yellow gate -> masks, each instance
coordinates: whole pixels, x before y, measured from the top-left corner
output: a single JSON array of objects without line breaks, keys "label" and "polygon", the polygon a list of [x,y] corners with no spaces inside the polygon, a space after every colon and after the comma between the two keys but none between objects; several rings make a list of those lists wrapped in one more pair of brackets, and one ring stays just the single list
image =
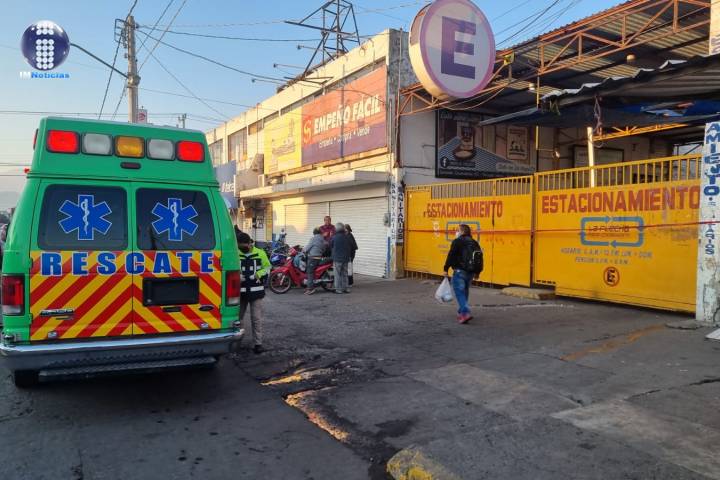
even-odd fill
[{"label": "yellow gate", "polygon": [[406,242],[405,265],[406,271],[441,275],[448,250],[459,224],[464,223],[469,225],[484,251],[485,267],[479,281],[501,285],[530,285],[533,177],[527,176],[493,180],[449,183],[412,187],[407,188]]},{"label": "yellow gate", "polygon": [[695,308],[695,295],[699,194],[700,156],[684,156],[558,171],[536,174],[534,265],[533,282],[555,286],[557,294],[692,312]]}]

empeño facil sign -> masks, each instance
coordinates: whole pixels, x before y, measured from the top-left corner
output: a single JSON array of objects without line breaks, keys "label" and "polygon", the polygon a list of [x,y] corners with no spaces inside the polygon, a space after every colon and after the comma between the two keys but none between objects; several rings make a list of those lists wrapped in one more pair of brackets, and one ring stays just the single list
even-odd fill
[{"label": "empe\u00f1o facil sign", "polygon": [[496,51],[493,32],[487,19],[481,10],[469,0],[437,0],[420,11],[414,19],[411,30],[409,51],[412,65],[415,72],[424,88],[434,96],[441,99],[454,98],[469,98],[479,93],[489,82],[492,77]]}]

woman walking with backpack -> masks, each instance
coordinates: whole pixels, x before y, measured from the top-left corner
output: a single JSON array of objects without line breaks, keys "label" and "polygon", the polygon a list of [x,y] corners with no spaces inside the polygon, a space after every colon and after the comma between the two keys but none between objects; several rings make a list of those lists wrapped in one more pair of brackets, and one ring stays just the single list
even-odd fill
[{"label": "woman walking with backpack", "polygon": [[457,229],[456,236],[451,245],[444,267],[445,276],[447,277],[449,268],[453,268],[452,285],[459,307],[457,321],[463,325],[473,319],[468,303],[470,286],[473,278],[481,272],[483,266],[482,251],[478,242],[473,239],[470,227],[465,224],[460,224]]}]

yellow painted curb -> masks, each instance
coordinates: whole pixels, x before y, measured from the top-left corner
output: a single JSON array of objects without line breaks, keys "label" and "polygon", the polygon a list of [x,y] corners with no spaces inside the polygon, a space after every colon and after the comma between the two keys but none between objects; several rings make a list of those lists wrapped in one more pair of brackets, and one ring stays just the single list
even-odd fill
[{"label": "yellow painted curb", "polygon": [[396,480],[461,480],[459,477],[449,472],[441,465],[430,459],[421,453],[417,447],[410,447],[399,452],[388,461],[387,468],[388,473]]},{"label": "yellow painted curb", "polygon": [[543,289],[536,289],[521,287],[507,287],[502,289],[502,293],[509,296],[533,300],[551,300],[556,298],[554,291]]}]

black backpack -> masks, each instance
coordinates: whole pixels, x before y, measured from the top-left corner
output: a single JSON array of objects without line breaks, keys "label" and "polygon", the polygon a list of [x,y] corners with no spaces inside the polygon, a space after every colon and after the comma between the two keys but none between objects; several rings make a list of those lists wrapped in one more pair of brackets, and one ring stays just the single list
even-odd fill
[{"label": "black backpack", "polygon": [[462,255],[461,266],[462,270],[473,273],[474,275],[478,275],[483,271],[484,265],[483,253],[479,244],[474,239],[468,239],[464,241]]}]

